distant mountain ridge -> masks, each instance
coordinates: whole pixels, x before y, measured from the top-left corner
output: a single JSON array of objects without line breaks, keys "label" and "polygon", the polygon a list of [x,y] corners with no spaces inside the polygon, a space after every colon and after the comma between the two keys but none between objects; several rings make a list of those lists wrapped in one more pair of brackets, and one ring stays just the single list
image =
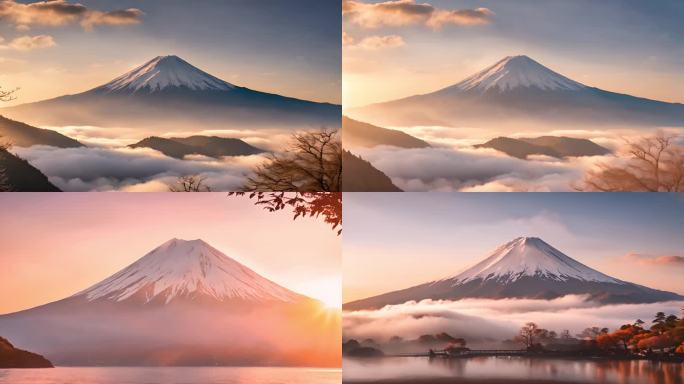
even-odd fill
[{"label": "distant mountain ridge", "polygon": [[63,148],[70,148],[84,146],[80,142],[52,130],[37,128],[21,122],[12,120],[0,115],[0,140],[6,140],[12,143],[12,145],[22,147],[29,147],[35,145],[45,145]]},{"label": "distant mountain ridge", "polygon": [[468,298],[499,299],[509,298],[552,299],[571,294],[587,296],[589,300],[604,303],[645,303],[676,300],[684,300],[684,296],[674,293],[653,289],[614,278],[591,268],[571,258],[542,240],[534,237],[520,237],[501,245],[488,257],[457,275],[415,286],[344,304],[344,310],[377,309],[387,305],[404,303],[412,300],[419,301],[424,299],[445,300],[456,300]]},{"label": "distant mountain ridge", "polygon": [[290,127],[299,129],[327,127],[336,128],[340,126],[341,105],[315,102],[252,90],[225,82],[195,67],[177,56],[159,56],[105,84],[84,92],[1,109],[3,113],[15,118],[32,124],[58,126],[73,125],[88,125],[104,127],[125,127],[187,132],[189,127],[201,126],[205,129]]},{"label": "distant mountain ridge", "polygon": [[527,127],[531,124],[545,126],[555,125],[625,127],[684,126],[684,104],[658,101],[607,91],[579,83],[549,69],[527,56],[522,55],[506,57],[489,67],[455,84],[433,92],[353,109],[349,111],[352,117],[379,124],[397,126],[411,126],[428,125],[472,127]]},{"label": "distant mountain ridge", "polygon": [[535,138],[518,138],[498,137],[488,141],[483,144],[475,145],[476,148],[492,148],[505,153],[511,156],[524,159],[531,155],[545,155],[557,158],[604,155],[610,153],[611,151],[587,139],[580,139],[565,137],[544,136]]},{"label": "distant mountain ridge", "polygon": [[343,116],[342,119],[342,141],[345,148],[364,147],[373,147],[381,145],[393,146],[403,148],[420,148],[431,147],[428,143],[420,139],[414,137],[401,131],[383,128],[372,125]]},{"label": "distant mountain ridge", "polygon": [[197,135],[184,138],[175,137],[167,138],[152,136],[130,145],[131,148],[139,148],[143,147],[155,149],[163,153],[168,156],[182,159],[186,155],[196,154],[201,155],[218,158],[225,156],[244,156],[258,154],[266,151],[253,146],[239,139]]}]

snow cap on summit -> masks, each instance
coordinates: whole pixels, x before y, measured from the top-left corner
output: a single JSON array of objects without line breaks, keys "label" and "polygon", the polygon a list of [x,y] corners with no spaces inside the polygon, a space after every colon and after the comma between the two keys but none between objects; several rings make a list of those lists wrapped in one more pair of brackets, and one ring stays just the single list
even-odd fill
[{"label": "snow cap on summit", "polygon": [[486,91],[494,88],[500,92],[511,90],[518,87],[538,88],[544,90],[579,90],[587,87],[551,70],[525,55],[507,56],[495,64],[451,87],[446,90],[475,91]]},{"label": "snow cap on summit", "polygon": [[539,276],[560,281],[565,281],[569,279],[577,279],[585,281],[603,282],[621,284],[625,283],[591,268],[567,256],[538,237],[519,237],[499,247],[488,257],[479,263],[456,276],[448,279],[456,280],[461,283],[478,279],[489,280],[489,279],[513,282],[524,276]]},{"label": "snow cap on summit", "polygon": [[305,297],[276,284],[227,256],[200,239],[192,240],[184,240],[173,238],[159,246],[129,266],[97,284],[73,296],[85,296],[88,301],[103,299],[113,301],[121,301],[135,297],[144,297],[145,302],[161,299],[167,303],[179,297],[194,298],[203,296],[219,301],[234,299],[253,301],[268,301],[297,302]]},{"label": "snow cap on summit", "polygon": [[144,91],[154,92],[166,89],[170,87],[185,88],[193,90],[212,90],[227,91],[235,88],[235,86],[211,75],[195,67],[176,55],[167,55],[165,56],[158,56],[139,67],[95,89],[97,90],[115,92],[129,91],[133,93]]}]

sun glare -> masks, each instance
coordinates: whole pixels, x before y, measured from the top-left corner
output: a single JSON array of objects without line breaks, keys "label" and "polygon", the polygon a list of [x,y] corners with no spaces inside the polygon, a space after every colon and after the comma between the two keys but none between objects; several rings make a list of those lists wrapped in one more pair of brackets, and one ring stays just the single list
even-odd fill
[{"label": "sun glare", "polygon": [[335,309],[341,309],[342,305],[342,300],[341,289],[342,283],[341,276],[327,276],[316,279],[313,279],[306,282],[298,289],[301,293],[321,301],[326,308]]}]

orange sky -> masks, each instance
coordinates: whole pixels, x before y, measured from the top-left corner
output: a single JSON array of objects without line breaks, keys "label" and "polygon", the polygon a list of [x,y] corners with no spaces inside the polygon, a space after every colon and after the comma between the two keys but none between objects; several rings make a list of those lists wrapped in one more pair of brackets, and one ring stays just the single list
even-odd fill
[{"label": "orange sky", "polygon": [[84,193],[43,194],[0,194],[0,208],[3,218],[0,224],[2,278],[0,282],[0,313],[7,313],[40,305],[69,296],[107,277],[133,262],[162,243],[174,237],[185,239],[201,238],[219,250],[280,285],[321,300],[330,305],[338,305],[341,299],[341,239],[322,220],[304,219],[293,221],[289,212],[267,213],[245,197],[229,197],[224,193],[181,194],[163,193],[128,194]]}]

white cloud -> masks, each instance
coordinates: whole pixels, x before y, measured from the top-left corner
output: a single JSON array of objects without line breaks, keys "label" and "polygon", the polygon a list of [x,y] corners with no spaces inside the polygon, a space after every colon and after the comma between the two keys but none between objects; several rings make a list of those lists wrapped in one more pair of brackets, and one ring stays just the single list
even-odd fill
[{"label": "white cloud", "polygon": [[464,337],[471,340],[486,340],[491,338],[501,341],[514,337],[521,326],[527,322],[532,321],[544,328],[559,332],[567,328],[574,334],[587,327],[596,326],[614,329],[625,323],[632,323],[637,319],[648,320],[658,311],[675,314],[680,314],[683,302],[667,302],[644,304],[629,304],[601,305],[588,301],[582,295],[569,295],[551,300],[521,299],[467,299],[456,301],[434,300],[413,301],[398,305],[387,306],[379,310],[343,312],[343,330],[345,338],[387,340],[396,334],[406,339],[416,338],[423,334],[431,334],[446,332],[456,337]]}]

